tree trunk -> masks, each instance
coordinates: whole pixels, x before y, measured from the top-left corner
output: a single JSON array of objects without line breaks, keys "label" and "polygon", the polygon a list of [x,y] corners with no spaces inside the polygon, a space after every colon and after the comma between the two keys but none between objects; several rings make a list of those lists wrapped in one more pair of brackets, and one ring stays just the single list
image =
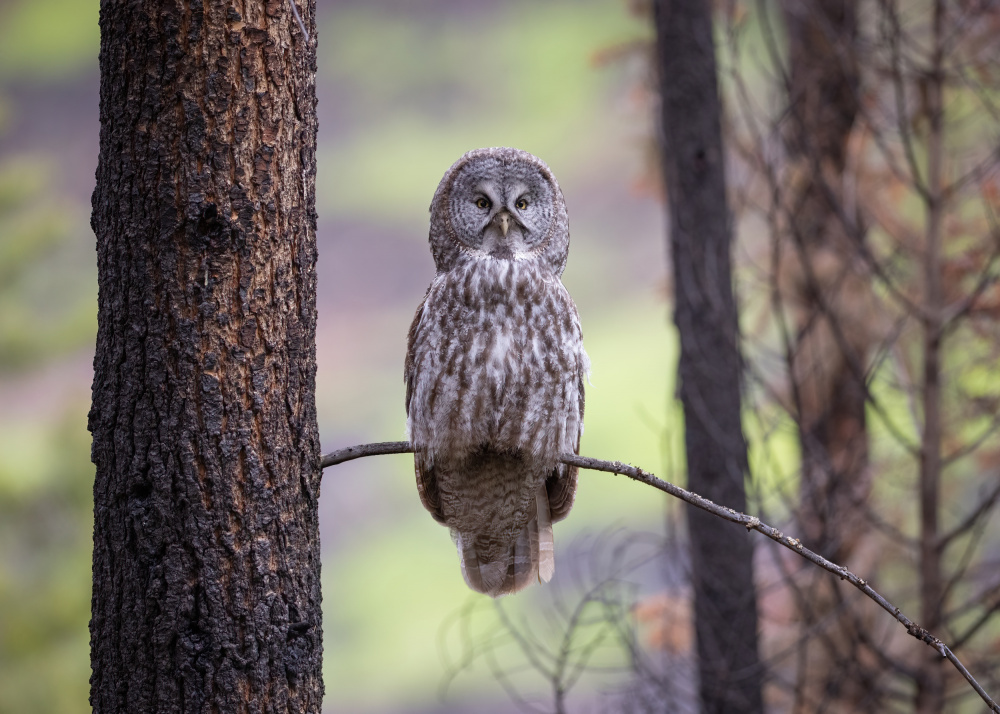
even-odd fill
[{"label": "tree trunk", "polygon": [[783,0],[789,47],[789,111],[785,143],[789,166],[789,223],[793,247],[802,266],[799,324],[792,369],[796,389],[802,460],[799,530],[810,547],[839,563],[847,559],[866,531],[863,504],[870,492],[864,360],[874,328],[857,322],[880,319],[857,303],[870,304],[871,276],[858,275],[860,227],[845,225],[844,207],[851,204],[841,196],[851,134],[859,108],[858,32],[855,0]]},{"label": "tree trunk", "polygon": [[[932,7],[930,68],[925,78],[927,133],[927,192],[925,200],[926,229],[924,259],[923,382],[921,391],[924,422],[921,437],[919,480],[920,548],[919,552],[921,624],[931,632],[938,632],[943,625],[947,593],[940,536],[940,499],[943,464],[942,447],[944,417],[943,412],[943,359],[945,335],[945,304],[942,281],[945,193],[944,89],[946,37],[944,0],[934,0]],[[943,658],[924,653],[917,675],[916,713],[921,714],[938,714],[945,710],[946,686]]]},{"label": "tree trunk", "polygon": [[[874,556],[858,552],[870,530],[864,505],[870,492],[865,361],[880,331],[875,324],[881,317],[872,296],[872,278],[860,269],[863,234],[859,221],[844,214],[854,198],[845,194],[850,139],[860,107],[858,25],[856,0],[782,0],[788,43],[788,109],[784,136],[787,161],[784,186],[787,236],[778,236],[795,260],[789,262],[795,278],[783,280],[798,287],[784,295],[794,308],[796,334],[790,368],[802,457],[797,529],[809,547],[840,563],[857,556],[868,561]],[[885,708],[876,655],[869,651],[863,632],[870,614],[846,604],[836,581],[821,573],[808,572],[790,579],[786,586],[794,589],[800,640],[794,665],[797,670],[794,711],[813,711],[824,707],[832,714],[881,711]]]},{"label": "tree trunk", "polygon": [[[741,358],[739,353],[737,315],[730,268],[731,221],[727,206],[720,115],[710,3],[703,0],[658,0],[655,4],[660,94],[662,102],[663,168],[670,210],[670,242],[675,281],[675,320],[681,340],[679,379],[685,422],[688,488],[719,503],[742,512],[745,508],[744,479],[748,471],[746,448],[741,426]],[[752,546],[745,529],[725,523],[696,509],[688,514],[691,549],[696,639],[702,713],[762,712],[761,670],[758,658],[756,596],[753,577]]]},{"label": "tree trunk", "polygon": [[[101,140],[92,221],[98,244],[99,320],[90,426],[96,471],[91,644],[92,657],[91,702],[94,712],[320,712],[323,689],[321,671],[320,549],[318,536],[319,444],[315,408],[315,42],[304,39],[289,2],[250,0],[240,4],[101,0]],[[313,28],[314,1],[298,0],[305,26]]]}]

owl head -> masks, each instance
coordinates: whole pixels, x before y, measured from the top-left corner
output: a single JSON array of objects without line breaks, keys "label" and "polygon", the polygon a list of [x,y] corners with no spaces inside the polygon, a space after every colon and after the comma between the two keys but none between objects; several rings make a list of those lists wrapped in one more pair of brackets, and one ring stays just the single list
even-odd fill
[{"label": "owl head", "polygon": [[431,203],[430,244],[438,273],[447,272],[460,262],[468,260],[532,260],[559,277],[565,266],[569,244],[569,234],[565,201],[557,182],[547,165],[532,154],[513,148],[484,148],[467,152],[444,174]]}]

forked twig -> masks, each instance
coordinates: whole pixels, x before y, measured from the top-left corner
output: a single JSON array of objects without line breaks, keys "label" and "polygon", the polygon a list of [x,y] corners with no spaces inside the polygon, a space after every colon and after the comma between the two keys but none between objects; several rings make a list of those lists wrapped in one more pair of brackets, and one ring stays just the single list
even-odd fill
[{"label": "forked twig", "polygon": [[[755,530],[820,567],[849,582],[895,618],[909,634],[933,648],[950,661],[993,712],[1000,714],[1000,707],[986,692],[947,645],[922,627],[912,621],[861,578],[845,567],[832,562],[805,547],[800,541],[762,522],[757,518],[719,505],[701,496],[663,480],[639,468],[619,462],[612,462],[565,453],[559,459],[564,463],[582,468],[626,476],[673,496],[725,520],[742,525],[749,531]],[[366,456],[389,454],[412,453],[413,447],[409,442],[398,441],[365,444],[348,447],[323,455],[319,464],[323,468]]]}]

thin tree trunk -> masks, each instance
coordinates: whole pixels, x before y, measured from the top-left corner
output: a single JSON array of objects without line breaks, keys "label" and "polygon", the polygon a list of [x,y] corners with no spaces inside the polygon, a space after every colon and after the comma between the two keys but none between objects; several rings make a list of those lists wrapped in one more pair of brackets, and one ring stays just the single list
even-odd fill
[{"label": "thin tree trunk", "polygon": [[792,368],[798,395],[798,421],[802,453],[801,501],[798,516],[800,531],[812,547],[838,563],[848,557],[865,532],[862,504],[870,491],[863,363],[867,346],[868,325],[850,324],[850,318],[878,319],[860,309],[844,309],[870,290],[870,278],[854,274],[860,237],[857,226],[846,227],[842,215],[848,203],[841,194],[850,138],[859,107],[859,76],[856,42],[858,33],[855,0],[784,0],[783,4],[789,47],[789,118],[785,141],[791,176],[798,177],[789,190],[789,224],[795,249],[805,267],[802,317]]},{"label": "thin tree trunk", "polygon": [[[319,445],[315,409],[315,41],[306,42],[286,1],[189,4],[174,0],[101,1],[101,140],[92,222],[98,243],[99,321],[90,425],[96,474],[91,646],[92,658],[91,703],[95,713],[150,712],[320,712],[323,689],[321,671],[320,552],[318,535]],[[314,0],[297,0],[306,27],[313,28]]]},{"label": "thin tree trunk", "polygon": [[[872,307],[871,278],[858,270],[862,230],[857,220],[845,215],[854,198],[845,195],[850,141],[860,107],[860,84],[857,5],[856,0],[783,0],[782,7],[788,41],[788,107],[785,135],[788,251],[793,254],[798,293],[785,296],[796,303],[796,337],[790,364],[802,457],[797,529],[809,546],[837,562],[849,561],[870,531],[864,507],[871,488],[866,410],[865,360],[877,331],[869,324],[880,319]],[[880,711],[885,708],[871,657],[857,631],[867,615],[846,607],[836,581],[814,573],[803,573],[787,584],[796,590],[797,617],[800,626],[794,711],[812,712],[822,707],[831,713]]]},{"label": "thin tree trunk", "polygon": [[[679,378],[685,421],[688,488],[719,503],[743,512],[746,506],[744,480],[748,470],[746,448],[741,426],[741,360],[739,352],[737,316],[730,268],[731,218],[727,208],[720,115],[710,3],[703,0],[658,0],[655,4],[660,95],[662,103],[663,167],[670,210],[670,242],[675,281],[675,320],[681,339]],[[688,514],[691,547],[695,621],[701,712],[762,712],[761,686],[762,674],[758,658],[756,596],[753,578],[752,545],[743,529],[730,527],[697,510]]]},{"label": "thin tree trunk", "polygon": [[[941,358],[943,350],[943,315],[944,305],[941,280],[944,152],[943,137],[943,106],[944,1],[936,0],[933,5],[931,66],[925,79],[927,100],[926,111],[928,123],[926,220],[927,224],[926,248],[924,260],[924,311],[923,378],[922,401],[924,421],[921,443],[919,487],[920,503],[920,579],[921,625],[931,631],[938,631],[943,620],[944,590],[939,525],[939,500],[942,465],[941,447],[942,431]],[[917,675],[916,711],[920,714],[938,714],[944,710],[945,684],[941,657],[925,654]]]}]

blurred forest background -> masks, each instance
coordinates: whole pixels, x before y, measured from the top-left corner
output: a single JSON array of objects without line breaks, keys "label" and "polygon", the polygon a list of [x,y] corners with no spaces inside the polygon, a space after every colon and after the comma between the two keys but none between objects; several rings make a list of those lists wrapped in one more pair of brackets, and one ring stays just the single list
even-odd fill
[{"label": "blurred forest background", "polygon": [[[561,181],[570,207],[573,245],[565,282],[579,304],[593,367],[584,450],[629,459],[668,474],[669,356],[673,349],[666,296],[662,206],[637,187],[646,160],[647,108],[630,96],[629,67],[602,63],[602,51],[652,35],[620,0],[494,3],[466,0],[416,2],[318,1],[319,44],[319,305],[317,401],[324,450],[361,442],[404,438],[402,366],[407,328],[434,271],[426,240],[429,200],[442,174],[464,151],[480,146],[515,145],[545,158]],[[98,141],[98,0],[0,0],[0,713],[88,712],[92,468],[86,427],[96,315],[96,265],[89,216]],[[464,586],[448,533],[429,518],[416,497],[410,457],[366,459],[328,471],[321,500],[327,708],[331,711],[462,711],[474,699],[477,711],[516,709],[482,662],[455,678],[442,705],[438,699],[449,665],[464,656],[456,630],[443,634],[464,609],[483,606]],[[616,528],[662,530],[664,499],[637,485],[599,476],[584,477],[573,519],[559,529],[560,576],[570,585],[572,543],[585,534]],[[535,591],[524,602],[539,605],[547,596]],[[481,621],[486,631],[498,625],[489,612]]]},{"label": "blurred forest background", "polygon": [[[997,3],[955,0],[941,45],[928,18],[933,3],[874,0],[847,25],[830,16],[786,30],[776,2],[720,2],[717,30],[737,239],[735,253],[748,365],[744,427],[750,444],[750,507],[868,578],[914,618],[937,617],[935,634],[971,655],[966,663],[995,696],[1000,652],[1000,534],[989,514],[1000,498],[997,365],[1000,51]],[[653,34],[645,3],[619,0],[319,0],[319,305],[317,402],[324,451],[356,443],[404,438],[402,367],[406,330],[434,270],[427,246],[427,204],[443,172],[470,147],[511,145],[536,153],[551,166],[567,195],[573,243],[564,281],[578,304],[592,367],[582,454],[631,462],[683,484],[683,440],[673,381],[677,348],[670,312],[665,226],[658,179],[650,57]],[[323,548],[326,708],[342,712],[429,712],[550,710],[560,696],[566,711],[643,710],[643,702],[674,701],[676,711],[691,711],[694,694],[681,508],[648,488],[606,475],[582,474],[574,515],[556,529],[558,569],[553,583],[492,605],[465,588],[449,536],[418,504],[409,456],[367,458],[327,470],[320,503]],[[92,465],[86,428],[96,316],[96,266],[89,216],[98,142],[97,0],[0,0],[0,713],[88,711]],[[867,603],[761,544],[757,558],[768,703],[776,711],[829,694],[832,711],[908,711],[924,661],[918,644]],[[847,86],[838,118],[787,109],[786,97],[806,87]],[[978,711],[978,704],[949,678],[947,711]],[[927,402],[927,350],[939,358],[939,399]],[[937,492],[921,491],[928,453],[937,451]],[[941,510],[930,548],[918,501]],[[922,588],[931,554],[939,577],[930,606]],[[944,85],[948,123],[933,120]],[[810,56],[833,73],[808,74]],[[929,325],[949,340],[927,340]]]}]

